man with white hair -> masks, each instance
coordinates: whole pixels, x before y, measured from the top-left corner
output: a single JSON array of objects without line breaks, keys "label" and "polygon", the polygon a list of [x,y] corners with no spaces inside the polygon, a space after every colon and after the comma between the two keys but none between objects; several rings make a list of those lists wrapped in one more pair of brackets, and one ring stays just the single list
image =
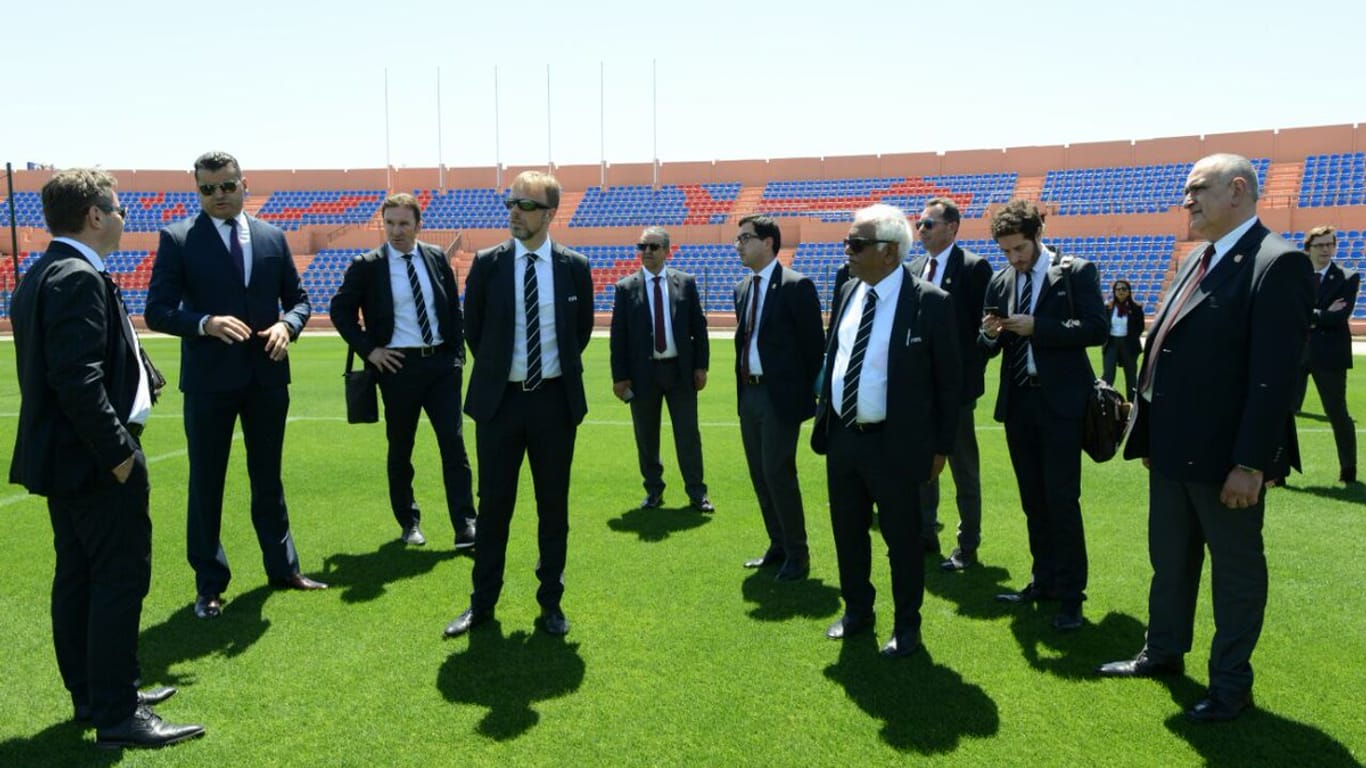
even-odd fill
[{"label": "man with white hair", "polygon": [[844,244],[853,278],[842,287],[839,316],[831,320],[822,390],[811,447],[825,456],[829,503],[845,612],[825,633],[832,639],[844,639],[873,626],[875,590],[870,580],[872,510],[877,505],[879,528],[888,548],[894,608],[894,629],[881,654],[890,657],[908,656],[920,649],[924,575],[920,544],[920,485],[937,477],[954,445],[961,394],[961,364],[952,302],[947,293],[915,275],[902,263],[913,239],[903,212],[886,204],[859,209]]}]

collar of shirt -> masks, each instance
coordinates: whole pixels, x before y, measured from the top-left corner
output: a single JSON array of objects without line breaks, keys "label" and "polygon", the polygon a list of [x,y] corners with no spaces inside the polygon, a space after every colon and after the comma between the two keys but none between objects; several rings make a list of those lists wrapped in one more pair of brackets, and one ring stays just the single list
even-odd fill
[{"label": "collar of shirt", "polygon": [[[875,290],[878,297],[877,312],[882,312],[884,307],[895,307],[904,279],[904,269],[896,268],[870,289]],[[869,287],[866,283],[861,283],[857,289],[865,296]]]},{"label": "collar of shirt", "polygon": [[[239,231],[247,227],[247,224],[244,212],[240,212],[234,219],[238,222]],[[214,223],[216,228],[221,230],[224,225],[230,220],[226,219],[222,219],[209,215],[209,217]]]},{"label": "collar of shirt", "polygon": [[94,250],[84,243],[68,237],[62,236],[53,238],[53,242],[61,242],[77,250],[98,271],[105,272],[106,268],[102,258]]},{"label": "collar of shirt", "polygon": [[652,286],[655,277],[665,278],[665,283],[667,283],[668,271],[668,266],[663,266],[658,275],[649,272],[646,268],[642,267],[640,271],[643,279],[648,286]]},{"label": "collar of shirt", "polygon": [[528,253],[535,253],[538,261],[548,263],[552,253],[552,241],[547,237],[545,241],[538,248],[533,251],[529,251],[520,240],[514,238],[515,258],[519,260],[524,259]]},{"label": "collar of shirt", "polygon": [[[392,244],[386,243],[385,247],[389,259],[401,259],[408,254],[397,250]],[[415,256],[420,255],[420,250],[421,246],[419,244],[415,244],[413,250],[410,252]]]},{"label": "collar of shirt", "polygon": [[760,287],[765,289],[771,279],[779,260],[776,257],[760,270],[751,274],[760,276]]},{"label": "collar of shirt", "polygon": [[931,258],[936,260],[938,265],[941,267],[945,264],[956,244],[957,243],[951,243],[943,251],[937,254],[931,254]]},{"label": "collar of shirt", "polygon": [[1212,270],[1219,262],[1223,255],[1229,252],[1242,236],[1248,232],[1258,221],[1258,216],[1254,215],[1213,243],[1215,252],[1209,263],[1207,270]]}]

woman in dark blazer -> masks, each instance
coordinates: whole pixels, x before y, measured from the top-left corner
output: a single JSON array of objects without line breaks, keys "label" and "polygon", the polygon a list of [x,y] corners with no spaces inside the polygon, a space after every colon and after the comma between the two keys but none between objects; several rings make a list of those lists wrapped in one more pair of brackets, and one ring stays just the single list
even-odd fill
[{"label": "woman in dark blazer", "polygon": [[1133,300],[1131,285],[1127,280],[1121,279],[1112,283],[1111,298],[1106,307],[1110,325],[1109,335],[1103,345],[1103,379],[1113,387],[1116,377],[1116,364],[1122,365],[1125,374],[1126,398],[1130,401],[1135,400],[1137,388],[1136,364],[1141,348],[1141,335],[1145,327],[1145,319],[1142,306]]}]

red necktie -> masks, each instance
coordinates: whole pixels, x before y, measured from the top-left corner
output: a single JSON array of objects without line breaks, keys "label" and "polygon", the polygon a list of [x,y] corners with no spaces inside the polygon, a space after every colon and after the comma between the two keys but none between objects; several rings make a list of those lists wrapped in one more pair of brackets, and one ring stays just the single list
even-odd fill
[{"label": "red necktie", "polygon": [[653,293],[654,303],[654,346],[656,353],[664,353],[667,348],[667,342],[663,308],[664,300],[661,285],[661,277],[656,275],[653,279],[654,283]]},{"label": "red necktie", "polygon": [[1185,304],[1205,275],[1215,251],[1214,244],[1210,244],[1203,253],[1197,268],[1187,281],[1167,312],[1161,327],[1157,329],[1153,342],[1150,346],[1139,388],[1140,392],[1146,396],[1150,395],[1149,389],[1165,337],[1175,322]]},{"label": "red necktie", "polygon": [[929,262],[929,269],[925,279],[931,282],[934,280],[937,268],[937,261],[935,258],[931,258]]}]

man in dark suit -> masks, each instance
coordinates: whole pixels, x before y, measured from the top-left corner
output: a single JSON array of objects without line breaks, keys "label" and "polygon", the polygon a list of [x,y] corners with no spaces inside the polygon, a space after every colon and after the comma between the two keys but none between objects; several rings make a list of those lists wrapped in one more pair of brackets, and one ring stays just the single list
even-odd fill
[{"label": "man in dark suit", "polygon": [[979,342],[990,357],[1005,351],[994,417],[1002,422],[1027,524],[1032,563],[1032,580],[1022,590],[996,596],[998,600],[1020,604],[1057,599],[1062,604],[1051,625],[1060,632],[1082,628],[1088,566],[1080,502],[1083,417],[1095,378],[1086,347],[1102,344],[1108,329],[1096,268],[1081,258],[1059,259],[1041,243],[1043,217],[1032,202],[1015,199],[996,212],[991,221],[992,235],[1010,263],[993,275],[987,289]]},{"label": "man in dark suit", "polygon": [[475,360],[464,411],[476,422],[480,508],[470,606],[447,625],[445,635],[457,636],[492,617],[503,585],[509,527],[516,502],[518,480],[524,455],[529,459],[537,499],[539,560],[536,568],[541,627],[550,634],[565,635],[571,628],[561,607],[567,547],[569,482],[577,428],[587,412],[581,355],[590,340],[593,324],[593,285],[587,257],[550,240],[548,230],[557,210],[562,187],[550,174],[526,171],[514,180],[506,203],[512,240],[477,253],[465,283],[466,338]]},{"label": "man in dark suit", "polygon": [[660,455],[660,425],[662,401],[667,400],[672,424],[676,452],[687,495],[693,507],[704,512],[715,511],[704,483],[702,449],[697,416],[697,393],[706,386],[709,361],[709,345],[706,320],[693,275],[664,266],[670,254],[669,234],[661,227],[645,228],[637,245],[643,269],[624,278],[616,284],[611,327],[611,363],[614,395],[630,405],[640,468],[647,494],[640,508],[657,508],[663,504],[663,468]]},{"label": "man in dark suit", "polygon": [[45,254],[27,271],[14,294],[11,310],[21,405],[9,480],[47,498],[56,558],[51,600],[53,638],[59,671],[72,698],[76,719],[96,726],[99,747],[158,747],[203,735],[203,726],[166,724],[149,708],[176,692],[170,687],[139,693],[138,634],[142,605],[150,585],[152,544],[147,463],[139,441],[156,393],[118,290],[105,269],[103,258],[119,247],[125,212],[118,202],[115,178],[101,171],[75,169],[58,173],[42,188],[43,215],[54,238]]},{"label": "man in dark suit", "polygon": [[283,441],[288,410],[290,371],[286,352],[307,321],[311,310],[282,231],[243,212],[246,184],[236,159],[224,152],[208,152],[195,160],[194,171],[202,212],[162,229],[148,292],[145,319],[150,329],[182,337],[180,389],[184,394],[184,418],[190,466],[187,533],[188,560],[196,575],[195,614],[203,619],[219,616],[231,573],[220,535],[225,477],[235,423],[241,418],[251,492],[251,515],[270,583],[279,588],[309,590],[327,587],[302,575],[290,527],[281,475]]},{"label": "man in dark suit", "polygon": [[[960,519],[956,546],[949,557],[940,563],[941,569],[948,571],[962,570],[978,563],[977,552],[981,539],[980,456],[975,432],[974,413],[977,400],[984,392],[985,354],[976,342],[986,287],[992,276],[992,269],[986,259],[956,244],[961,215],[957,204],[949,198],[937,197],[927,202],[914,226],[926,254],[910,262],[911,272],[952,296],[962,368],[962,401],[958,411],[953,449],[948,455],[948,464],[953,476]],[[928,551],[938,551],[939,481],[937,475],[922,487],[920,497],[923,520],[922,537]]]},{"label": "man in dark suit", "polygon": [[895,628],[881,653],[894,657],[909,655],[921,647],[920,611],[925,582],[920,543],[920,488],[940,473],[956,439],[955,421],[962,403],[960,351],[952,301],[946,293],[901,264],[912,242],[910,227],[900,209],[876,204],[856,212],[845,246],[854,280],[843,287],[842,316],[834,319],[825,357],[825,375],[812,438],[812,449],[826,456],[828,494],[845,614],[827,629],[827,637],[840,640],[873,625],[875,590],[870,580],[872,509],[877,505],[879,528],[887,547],[892,577]]},{"label": "man in dark suit", "polygon": [[1154,571],[1149,596],[1149,625],[1144,646],[1135,658],[1101,665],[1101,676],[1144,677],[1182,673],[1184,654],[1190,651],[1205,547],[1209,548],[1212,567],[1214,629],[1209,662],[1209,691],[1186,715],[1198,722],[1230,720],[1252,705],[1253,672],[1250,659],[1262,627],[1267,596],[1267,569],[1262,537],[1266,472],[1283,461],[1287,433],[1293,434],[1293,396],[1312,305],[1310,263],[1306,256],[1262,225],[1256,214],[1259,181],[1251,162],[1237,155],[1216,154],[1197,161],[1186,180],[1184,201],[1193,234],[1210,242],[1194,250],[1180,268],[1147,339],[1139,390],[1138,415],[1125,449],[1125,458],[1141,458],[1149,471],[1149,555]]},{"label": "man in dark suit", "polygon": [[475,518],[471,470],[463,439],[461,393],[464,346],[462,316],[454,275],[447,256],[439,247],[416,240],[421,228],[421,206],[415,197],[402,192],[388,197],[380,207],[387,243],[358,258],[348,269],[329,309],[333,325],[356,353],[379,371],[379,387],[383,397],[388,448],[387,469],[390,504],[405,543],[422,546],[426,540],[420,527],[421,513],[414,497],[412,455],[419,418],[424,409],[438,439],[447,504],[457,550],[475,545]]},{"label": "man in dark suit", "polygon": [[814,383],[822,363],[824,334],[818,296],[810,279],[777,261],[782,239],[778,225],[768,216],[754,215],[741,218],[735,244],[742,264],[753,272],[736,285],[734,298],[738,325],[735,337],[739,421],[747,464],[770,544],[764,554],[743,564],[750,569],[780,565],[775,579],[786,582],[805,578],[809,572],[809,554],[801,493],[796,470],[796,446],[801,423],[815,414]]},{"label": "man in dark suit", "polygon": [[1347,408],[1346,397],[1347,370],[1353,367],[1350,319],[1355,307],[1360,286],[1360,275],[1356,271],[1344,269],[1334,261],[1337,246],[1336,231],[1332,226],[1321,226],[1310,230],[1305,237],[1305,249],[1313,262],[1315,292],[1305,366],[1300,377],[1296,409],[1302,406],[1308,379],[1311,375],[1332,428],[1340,466],[1339,481],[1350,484],[1357,482],[1357,451],[1355,423]]}]

